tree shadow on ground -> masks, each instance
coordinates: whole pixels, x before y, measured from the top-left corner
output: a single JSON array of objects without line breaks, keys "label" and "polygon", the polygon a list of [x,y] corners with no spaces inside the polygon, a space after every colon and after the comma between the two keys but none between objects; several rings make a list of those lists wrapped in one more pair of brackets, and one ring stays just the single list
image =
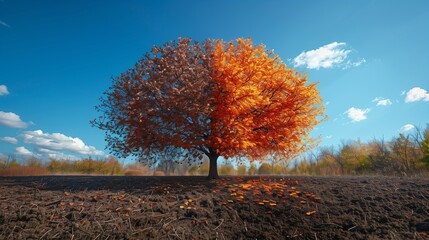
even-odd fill
[{"label": "tree shadow on ground", "polygon": [[174,186],[179,186],[183,188],[192,190],[192,188],[201,185],[211,188],[215,186],[214,181],[209,181],[207,177],[203,176],[79,176],[39,176],[17,177],[0,177],[0,185],[7,186],[14,186],[35,187],[41,190],[47,190],[62,191],[69,190],[73,191],[92,190],[110,190],[114,191],[129,190],[135,190],[133,191],[144,190],[153,187],[164,185],[174,189]]}]

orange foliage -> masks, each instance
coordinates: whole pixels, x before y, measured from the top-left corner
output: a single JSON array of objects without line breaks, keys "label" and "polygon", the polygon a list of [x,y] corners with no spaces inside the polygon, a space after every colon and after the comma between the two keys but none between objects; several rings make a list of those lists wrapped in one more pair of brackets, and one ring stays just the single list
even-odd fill
[{"label": "orange foliage", "polygon": [[211,118],[216,120],[211,122],[212,134],[209,139],[210,144],[224,157],[232,157],[239,154],[255,158],[261,157],[273,151],[285,153],[291,155],[302,151],[311,146],[312,140],[309,135],[312,128],[320,122],[318,118],[323,112],[322,100],[314,83],[307,84],[307,76],[303,76],[292,69],[287,68],[278,56],[266,51],[263,45],[254,46],[251,40],[238,39],[235,43],[231,42],[226,44],[221,41],[216,42],[213,57],[213,79],[216,83],[213,95],[215,109],[211,114]]}]

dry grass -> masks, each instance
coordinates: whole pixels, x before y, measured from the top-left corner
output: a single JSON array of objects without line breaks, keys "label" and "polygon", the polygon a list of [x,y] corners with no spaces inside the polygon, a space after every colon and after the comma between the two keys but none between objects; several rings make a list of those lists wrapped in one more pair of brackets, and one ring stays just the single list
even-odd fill
[{"label": "dry grass", "polygon": [[162,171],[154,171],[153,174],[153,176],[165,176],[165,173]]},{"label": "dry grass", "polygon": [[45,168],[34,166],[24,166],[20,167],[13,167],[4,169],[0,169],[0,176],[35,176],[50,175],[50,172]]},{"label": "dry grass", "polygon": [[126,169],[124,173],[125,176],[146,176],[153,175],[150,172],[144,169]]}]

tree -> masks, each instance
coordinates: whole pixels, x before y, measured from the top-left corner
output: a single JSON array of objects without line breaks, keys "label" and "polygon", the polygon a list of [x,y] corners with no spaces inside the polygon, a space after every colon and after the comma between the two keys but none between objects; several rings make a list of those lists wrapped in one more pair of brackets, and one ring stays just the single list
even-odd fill
[{"label": "tree", "polygon": [[173,172],[174,173],[176,166],[176,162],[175,162],[172,160],[165,160],[163,161],[162,161],[158,164],[157,169],[164,172],[166,176],[170,176]]},{"label": "tree", "polygon": [[272,173],[272,166],[271,168],[270,164],[266,163],[262,163],[259,168],[258,170],[258,174],[261,175],[268,175]]},{"label": "tree", "polygon": [[41,167],[42,165],[41,161],[34,156],[32,156],[28,158],[25,161],[25,165],[29,167]]},{"label": "tree", "polygon": [[107,157],[109,158],[105,159],[106,170],[105,175],[106,173],[112,175],[117,175],[123,172],[123,169],[121,165],[117,159],[113,157]]},{"label": "tree", "polygon": [[392,175],[396,172],[397,174],[401,174],[401,172],[397,165],[396,167],[395,165],[392,158],[392,154],[388,146],[389,145],[385,143],[384,139],[378,140],[380,141],[375,140],[369,143],[368,146],[368,157],[371,163],[371,170],[376,173],[380,173],[388,175]]},{"label": "tree", "polygon": [[337,163],[335,151],[333,147],[324,147],[322,148],[321,148],[319,153],[317,156],[317,162],[318,162],[316,170],[317,170],[318,174],[323,175],[339,175],[342,170],[340,168],[339,164]]},{"label": "tree", "polygon": [[395,163],[398,167],[399,171],[400,171],[405,174],[410,174],[410,170],[413,169],[414,171],[414,165],[412,162],[412,158],[416,159],[414,155],[415,155],[415,151],[416,147],[414,146],[413,142],[410,141],[410,135],[405,135],[401,133],[397,138],[393,139],[391,145],[392,159],[394,159]]},{"label": "tree", "polygon": [[233,166],[229,163],[225,163],[221,165],[220,164],[219,173],[222,175],[232,175],[234,174],[234,170],[235,170]]},{"label": "tree", "polygon": [[47,169],[50,170],[48,171],[52,173],[56,172],[54,173],[60,172],[62,171],[62,167],[63,165],[61,161],[56,159],[50,159],[49,164],[48,162]]},{"label": "tree", "polygon": [[307,77],[286,66],[278,56],[269,51],[262,45],[254,46],[250,39],[239,39],[234,42],[212,41],[194,42],[187,38],[167,43],[162,47],[155,47],[140,60],[134,67],[116,78],[97,108],[103,115],[91,123],[105,131],[108,148],[112,152],[122,157],[132,155],[151,163],[169,158],[201,161],[205,154],[209,159],[209,178],[217,178],[217,160],[220,155],[226,158],[243,156],[252,161],[257,158],[274,152],[292,156],[313,146],[313,140],[308,134],[323,118],[324,108],[315,83],[308,84]]},{"label": "tree", "polygon": [[248,174],[251,176],[255,175],[257,170],[257,168],[255,164],[256,163],[251,163],[248,170]]},{"label": "tree", "polygon": [[423,155],[422,159],[421,159],[424,164],[428,170],[429,168],[429,124],[424,131],[422,135],[423,135],[423,138],[421,142]]},{"label": "tree", "polygon": [[238,165],[237,168],[237,175],[241,175],[242,176],[246,175],[247,171],[247,167],[244,165]]}]

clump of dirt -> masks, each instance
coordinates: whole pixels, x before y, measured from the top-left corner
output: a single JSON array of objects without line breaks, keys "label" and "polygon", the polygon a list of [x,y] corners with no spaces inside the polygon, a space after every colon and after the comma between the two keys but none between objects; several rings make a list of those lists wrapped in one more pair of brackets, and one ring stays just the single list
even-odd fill
[{"label": "clump of dirt", "polygon": [[0,238],[20,239],[35,238],[44,239],[144,239],[148,238],[165,239],[256,239],[386,239],[429,239],[429,178],[353,177],[225,177],[211,182],[202,177],[115,177],[49,176],[47,177],[0,177]]}]

